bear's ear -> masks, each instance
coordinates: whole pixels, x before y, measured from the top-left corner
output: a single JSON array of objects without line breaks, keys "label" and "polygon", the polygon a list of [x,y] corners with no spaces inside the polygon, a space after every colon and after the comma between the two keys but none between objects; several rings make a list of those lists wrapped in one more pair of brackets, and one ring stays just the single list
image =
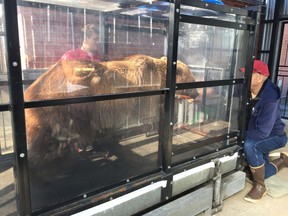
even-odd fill
[{"label": "bear's ear", "polygon": [[167,57],[165,56],[164,56],[159,59],[167,61]]},{"label": "bear's ear", "polygon": [[179,61],[177,61],[176,75],[179,76],[185,76],[184,71],[186,69],[183,68],[183,64]]}]

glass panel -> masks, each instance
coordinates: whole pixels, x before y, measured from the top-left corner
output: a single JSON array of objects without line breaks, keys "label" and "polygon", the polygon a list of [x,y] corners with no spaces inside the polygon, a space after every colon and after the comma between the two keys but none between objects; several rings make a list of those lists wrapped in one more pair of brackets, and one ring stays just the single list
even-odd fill
[{"label": "glass panel", "polygon": [[8,84],[7,70],[6,53],[5,38],[4,36],[0,36],[0,103],[7,103],[11,100],[9,99]]},{"label": "glass panel", "polygon": [[[239,101],[239,91],[241,91],[240,85],[236,85],[234,86],[221,86],[198,89],[196,91],[204,93],[196,99],[182,99],[180,98],[175,101],[175,124],[173,140],[173,146],[174,156],[177,152],[181,152],[181,148],[187,148],[185,151],[189,158],[193,157],[197,157],[202,154],[206,154],[224,146],[229,144],[229,141],[221,142],[209,141],[209,139],[226,134],[232,131],[238,131],[238,125]],[[181,160],[186,158],[181,156]],[[174,162],[178,160],[176,157]]]},{"label": "glass panel", "polygon": [[4,30],[4,23],[3,8],[3,0],[0,0],[0,32],[3,32]]},{"label": "glass panel", "polygon": [[276,1],[274,0],[266,0],[266,7],[267,9],[265,15],[265,19],[268,20],[273,20],[274,16],[274,12],[275,6]]},{"label": "glass panel", "polygon": [[[87,1],[76,2],[69,0],[69,7],[59,0],[57,5],[52,5],[54,1],[46,1],[47,5],[36,3],[30,6],[27,2],[18,1],[19,34],[20,42],[25,95],[25,101],[55,99],[160,89],[165,86],[167,58],[163,57],[165,52],[167,39],[167,27],[169,4],[153,3],[141,8],[141,4],[136,7],[119,8],[116,3],[101,9],[108,2],[104,1],[95,1],[91,4],[82,5]],[[158,146],[158,128],[160,112],[163,107],[164,98],[153,96],[50,107],[25,109],[29,166],[31,181],[32,210],[42,209],[71,199],[91,191],[96,191],[126,181],[130,178],[148,173],[159,169]],[[130,4],[141,3],[141,1],[129,1]],[[88,50],[87,45],[98,48]],[[106,12],[116,7],[112,12]]]},{"label": "glass panel", "polygon": [[268,50],[268,51],[270,50],[271,38],[273,26],[273,23],[266,23],[264,26],[264,31],[263,40],[262,49],[264,50]]},{"label": "glass panel", "polygon": [[26,109],[26,121],[29,163],[31,182],[32,206],[33,210],[48,206],[71,199],[75,196],[83,194],[93,190],[101,189],[142,174],[157,170],[160,166],[158,164],[158,126],[161,103],[160,96],[145,97],[72,105]]},{"label": "glass panel", "polygon": [[0,153],[0,210],[0,215],[18,215],[17,211],[16,202],[16,195],[14,179],[13,164],[14,164],[13,145],[10,112],[0,112],[0,148],[1,146]]},{"label": "glass panel", "polygon": [[235,22],[240,23],[246,23],[249,18],[247,17],[242,16],[233,14],[225,13],[220,12],[207,9],[204,9],[192,6],[182,5],[181,4],[181,8],[180,13],[184,15],[202,17],[207,18],[220,20],[227,21]]},{"label": "glass panel", "polygon": [[9,112],[0,112],[0,147],[1,147],[0,151],[1,155],[11,153],[13,152],[13,141],[12,134],[11,117],[11,113]]},{"label": "glass panel", "polygon": [[[238,130],[239,97],[241,93],[241,88],[237,85],[237,97],[233,97],[235,87],[229,86],[221,86],[217,87],[210,87],[197,89],[199,96],[193,99],[181,99],[176,100],[175,109],[176,110],[175,117],[176,126],[173,137],[173,156],[172,160],[174,164],[181,161],[199,157],[202,155],[206,155],[230,144],[230,141],[235,142],[234,138],[226,140],[228,132]],[[245,31],[209,26],[181,23],[180,26],[178,50],[178,56],[183,62],[187,63],[196,81],[205,81],[229,79],[234,79],[244,76],[237,70],[245,65],[245,59],[247,52],[247,46],[242,46],[247,43],[249,35]],[[214,139],[218,136],[223,136],[223,141],[219,142]]]},{"label": "glass panel", "polygon": [[[244,43],[244,40],[248,38],[246,34],[242,31],[231,29],[192,24],[182,23],[180,25],[178,49],[178,59],[187,64],[191,70],[194,76],[196,81],[205,81],[229,79],[235,78],[239,76],[238,71],[238,67],[232,64],[232,60],[237,56],[242,57],[248,47],[242,46],[240,45]],[[240,60],[235,62],[243,67],[245,63]]]},{"label": "glass panel", "polygon": [[[40,81],[43,86],[37,91],[38,97],[26,96],[25,101],[92,95],[116,92],[119,90],[106,88],[105,92],[99,91],[86,91],[89,87],[110,82],[123,92],[123,87],[133,86],[133,88],[126,88],[127,91],[159,89],[165,85],[166,60],[160,60],[165,54],[167,35],[167,24],[168,16],[163,16],[169,12],[169,4],[161,2],[145,5],[139,5],[132,9],[121,9],[105,14],[101,11],[93,11],[79,8],[79,9],[62,6],[38,4],[34,7],[24,6],[18,6],[19,28],[22,66],[25,89],[35,80],[47,71]],[[151,72],[159,69],[161,66],[161,73],[155,73]],[[122,75],[123,70],[130,74]],[[141,54],[137,59],[134,54]],[[143,75],[142,68],[147,74]],[[95,0],[93,4],[98,5]],[[109,72],[107,77],[105,72]]]}]

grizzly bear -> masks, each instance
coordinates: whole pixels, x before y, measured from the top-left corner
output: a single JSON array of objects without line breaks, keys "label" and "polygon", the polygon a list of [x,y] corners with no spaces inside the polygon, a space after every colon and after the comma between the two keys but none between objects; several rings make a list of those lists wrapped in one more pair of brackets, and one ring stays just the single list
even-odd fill
[{"label": "grizzly bear", "polygon": [[[158,116],[160,104],[160,95],[150,97],[129,98],[81,103],[65,105],[49,106],[34,108],[26,108],[25,113],[28,151],[31,174],[45,179],[57,175],[58,171],[65,169],[71,165],[79,155],[77,151],[82,150],[96,142],[99,139],[105,137],[111,137],[116,130],[120,128],[127,128],[140,123],[142,118]],[[155,58],[143,55],[134,55],[118,61],[100,62],[96,63],[81,61],[67,61],[62,60],[58,62],[43,74],[28,87],[24,94],[25,101],[53,100],[58,99],[82,97],[102,95],[113,95],[121,93],[155,90],[165,88],[166,80],[167,58]],[[176,82],[195,82],[193,75],[187,66],[182,62],[177,62]],[[176,92],[195,99],[198,95],[197,89],[188,89],[190,90]],[[47,166],[54,163],[54,166]]]}]

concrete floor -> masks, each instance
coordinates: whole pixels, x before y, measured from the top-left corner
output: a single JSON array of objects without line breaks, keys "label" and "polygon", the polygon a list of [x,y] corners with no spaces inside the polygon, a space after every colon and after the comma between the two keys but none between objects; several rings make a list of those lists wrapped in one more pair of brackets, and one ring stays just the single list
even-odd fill
[{"label": "concrete floor", "polygon": [[[244,197],[249,191],[252,187],[252,184],[246,181],[245,189],[232,196],[225,200],[222,211],[214,215],[217,216],[287,216],[288,214],[287,206],[288,202],[288,194],[280,198],[273,198],[268,195],[262,198],[263,199],[256,203],[251,203],[244,201]],[[288,181],[288,168],[285,168],[276,174],[287,181]]]},{"label": "concrete floor", "polygon": [[[244,200],[245,195],[249,192],[252,187],[252,184],[246,180],[246,184],[245,189],[241,191],[225,200],[222,211],[214,215],[217,216],[288,216],[287,204],[288,206],[288,194],[285,195],[279,198],[272,198],[271,196],[267,195],[260,200],[259,202],[255,203],[249,203]],[[288,168],[284,168],[275,175],[288,182]],[[280,152],[284,152],[282,151],[288,152],[288,141],[286,146],[273,152],[271,152],[270,156],[277,158]],[[288,132],[288,120],[284,120],[286,127],[286,132]]]}]

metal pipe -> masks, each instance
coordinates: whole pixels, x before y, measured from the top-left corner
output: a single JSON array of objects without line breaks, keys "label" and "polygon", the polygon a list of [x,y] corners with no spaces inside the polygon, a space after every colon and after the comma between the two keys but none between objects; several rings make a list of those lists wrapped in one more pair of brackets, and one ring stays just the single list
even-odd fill
[{"label": "metal pipe", "polygon": [[214,182],[213,195],[213,204],[212,202],[213,209],[212,211],[216,213],[217,212],[221,211],[223,204],[221,189],[222,177],[221,168],[220,170],[221,163],[218,158],[214,161],[215,165],[215,177],[213,178]]}]

